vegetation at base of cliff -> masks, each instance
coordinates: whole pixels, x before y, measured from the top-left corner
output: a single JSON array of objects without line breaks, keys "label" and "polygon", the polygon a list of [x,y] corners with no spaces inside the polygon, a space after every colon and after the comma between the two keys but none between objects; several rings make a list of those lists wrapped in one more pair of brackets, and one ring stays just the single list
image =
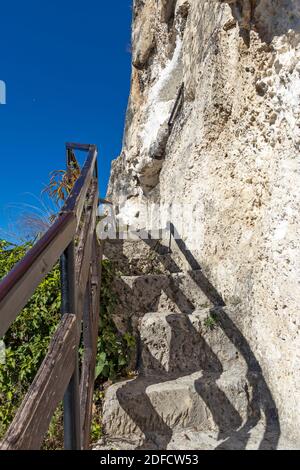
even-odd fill
[{"label": "vegetation at base of cliff", "polygon": [[[47,352],[50,341],[60,321],[61,297],[60,271],[58,263],[40,285],[26,306],[6,334],[4,340],[6,347],[4,364],[0,363],[0,439],[4,436],[16,412],[35,377],[42,362]],[[101,313],[98,343],[96,372],[96,383],[94,397],[94,414],[91,433],[92,442],[97,442],[101,436],[101,412],[103,396],[102,385],[107,380],[113,380],[126,374],[132,348],[134,347],[134,339],[130,334],[120,335],[113,322],[112,316],[117,300],[111,289],[112,282],[116,274],[112,264],[105,259],[102,266]],[[56,171],[52,173],[50,183],[44,190],[58,207],[66,200],[80,174],[80,167],[73,152],[69,156],[70,160],[67,170]],[[0,280],[20,261],[32,246],[33,242],[16,245],[0,239]],[[43,448],[47,450],[54,450],[63,448],[63,418],[62,405],[60,405],[54,415],[49,430],[45,438]],[[56,213],[49,217],[49,224],[55,220]],[[82,346],[78,349],[82,355]]]},{"label": "vegetation at base of cliff", "polygon": [[[60,272],[58,264],[39,286],[27,305],[17,318],[5,336],[6,354],[5,363],[0,365],[0,439],[4,435],[34,378],[47,352],[50,340],[54,333],[60,320],[60,306],[61,302],[60,281]],[[109,379],[114,380],[119,377],[127,374],[127,368],[131,349],[134,345],[134,339],[128,334],[122,336],[118,333],[112,319],[112,314],[117,300],[111,291],[111,284],[115,275],[111,262],[104,260],[103,265],[101,300],[101,313],[98,345],[95,394],[94,399],[94,420],[92,426],[92,438],[95,443],[101,435],[101,410],[102,398],[101,384]],[[5,241],[0,241],[0,281],[25,254],[30,247],[30,242],[20,246],[13,245]],[[62,448],[63,431],[62,414],[62,407],[60,406],[54,416],[47,436],[44,443],[44,448],[49,450]]]},{"label": "vegetation at base of cliff", "polygon": [[[4,434],[24,396],[32,382],[44,357],[48,347],[50,339],[56,329],[60,316],[60,279],[59,270],[56,266],[40,285],[25,308],[15,321],[5,336],[4,340],[6,347],[4,364],[0,365],[0,436]],[[31,245],[27,244],[20,246],[11,245],[4,241],[0,241],[0,278],[3,278],[24,255]]]},{"label": "vegetation at base of cliff", "polygon": [[132,350],[135,346],[135,341],[132,335],[128,333],[124,335],[120,335],[117,330],[113,321],[113,314],[117,301],[116,295],[112,291],[111,287],[116,274],[113,264],[108,260],[104,260],[102,263],[101,301],[100,330],[100,334],[98,340],[98,352],[97,359],[96,378],[115,380],[118,377],[128,374],[127,368]]}]

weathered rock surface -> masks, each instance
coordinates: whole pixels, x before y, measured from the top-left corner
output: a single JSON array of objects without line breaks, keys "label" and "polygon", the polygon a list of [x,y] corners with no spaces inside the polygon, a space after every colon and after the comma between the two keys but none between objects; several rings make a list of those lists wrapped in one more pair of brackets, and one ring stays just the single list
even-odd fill
[{"label": "weathered rock surface", "polygon": [[[218,437],[218,433],[213,431],[205,432],[198,432],[191,429],[187,429],[180,431],[175,431],[166,447],[167,450],[220,450],[257,450],[261,449],[266,450],[299,450],[299,446],[288,440],[287,438],[281,437],[278,443],[274,444],[277,440],[272,431],[265,435],[265,429],[263,423],[259,423],[251,432],[232,433],[230,437],[223,440]],[[140,441],[132,439],[131,441],[118,438],[114,439],[110,438],[104,438],[95,449],[102,450],[134,450],[138,448],[145,450],[158,450],[163,448],[164,442],[164,437],[157,434],[154,442],[140,445]],[[264,444],[261,446],[261,441]]]},{"label": "weathered rock surface", "polygon": [[118,300],[118,304],[114,311],[114,320],[120,331],[127,331],[129,324],[134,331],[135,330],[138,319],[147,312],[152,311],[162,311],[191,313],[197,309],[203,307],[212,306],[218,303],[219,298],[208,299],[207,297],[199,287],[203,281],[203,275],[202,271],[188,271],[190,272],[165,275],[150,274],[139,276],[123,276],[118,279],[116,279],[112,288],[116,293]]},{"label": "weathered rock surface", "polygon": [[[251,358],[244,358],[239,349],[228,338],[220,323],[224,314],[223,308],[215,308],[213,318],[211,309],[201,309],[188,315],[180,313],[164,312],[155,312],[144,315],[140,321],[139,329],[142,346],[141,364],[144,375],[152,375],[167,374],[171,376],[175,374],[188,374],[200,370],[220,374],[229,369],[236,370],[236,375],[247,373],[248,367],[246,359]],[[215,322],[210,326],[208,322],[209,317]],[[255,364],[250,364],[251,369],[255,372]]]},{"label": "weathered rock surface", "polygon": [[[166,312],[155,312],[144,315],[139,322],[140,342],[140,374],[134,379],[117,383],[109,388],[106,394],[103,412],[103,422],[105,437],[99,448],[127,448],[182,449],[189,448],[193,445],[195,449],[222,448],[277,448],[281,437],[279,420],[275,404],[258,362],[245,339],[234,324],[240,313],[239,307],[219,307],[212,309],[204,309],[190,314]],[[207,324],[207,318],[214,314],[214,325]]]},{"label": "weathered rock surface", "polygon": [[170,257],[168,242],[163,243],[158,240],[147,240],[147,242],[143,240],[112,240],[106,242],[104,250],[105,257],[113,262],[115,270],[122,276],[137,276],[147,274],[167,274],[181,272],[186,268],[186,264],[177,253],[173,253]]},{"label": "weathered rock surface", "polygon": [[107,434],[116,438],[130,437],[134,440],[155,442],[156,435],[164,436],[165,442],[165,449],[175,429],[193,429],[198,432],[211,430],[219,431],[220,435],[232,432],[240,427],[247,420],[249,395],[251,388],[247,380],[243,379],[232,371],[221,374],[199,372],[171,380],[160,377],[161,382],[150,378],[141,377],[137,379],[112,386],[107,393],[105,404],[103,425]]},{"label": "weathered rock surface", "polygon": [[[201,230],[201,238],[196,239],[188,226],[182,228],[181,237],[213,287],[228,305],[239,303],[239,314],[234,317],[231,330],[246,339],[247,346],[260,364],[262,375],[278,411],[281,434],[290,436],[291,440],[299,440],[300,418],[300,366],[299,315],[300,293],[300,191],[299,149],[300,143],[300,9],[298,0],[222,1],[216,0],[136,1],[134,1],[132,90],[129,103],[122,155],[113,165],[109,194],[116,203],[121,198],[120,217],[137,228],[147,228],[147,220],[140,206],[154,202],[165,206],[179,202],[188,207]],[[168,121],[182,83],[184,87],[184,100],[171,129],[167,132]],[[179,225],[179,220],[172,220],[175,226]]]}]

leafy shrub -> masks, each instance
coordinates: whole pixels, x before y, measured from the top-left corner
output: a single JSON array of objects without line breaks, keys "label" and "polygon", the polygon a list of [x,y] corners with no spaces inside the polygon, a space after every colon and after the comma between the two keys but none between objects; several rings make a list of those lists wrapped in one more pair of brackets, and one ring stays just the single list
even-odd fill
[{"label": "leafy shrub", "polygon": [[[40,367],[41,363],[47,352],[50,340],[54,333],[60,320],[61,293],[60,288],[60,272],[58,264],[39,286],[29,302],[17,318],[5,336],[6,352],[6,363],[0,366],[0,439],[4,435]],[[112,264],[106,259],[103,263],[103,269],[101,295],[101,316],[98,346],[96,377],[97,381],[94,399],[95,414],[92,426],[92,437],[94,441],[98,440],[101,434],[101,405],[103,397],[101,390],[101,383],[108,379],[113,380],[127,373],[127,367],[131,351],[134,345],[134,339],[128,334],[121,336],[117,331],[112,319],[113,311],[117,301],[115,296],[112,292],[111,287],[115,274]],[[4,241],[0,241],[0,281],[26,253],[31,246],[29,243],[20,246],[16,246]],[[62,416],[62,407],[60,406],[54,416],[44,444],[45,449],[55,449],[62,448],[63,431]]]},{"label": "leafy shrub", "polygon": [[98,346],[97,362],[96,373],[96,378],[101,380],[108,379],[114,380],[119,376],[127,375],[127,369],[131,353],[135,345],[135,341],[132,335],[128,333],[124,335],[120,335],[117,330],[113,321],[113,314],[117,301],[116,296],[112,290],[111,286],[116,275],[113,264],[108,260],[103,260],[102,265],[101,300],[100,331],[99,330]]},{"label": "leafy shrub", "polygon": [[[60,304],[61,300],[60,287],[60,275],[58,266],[56,266],[40,285],[27,305],[8,331],[4,339],[6,346],[6,359],[4,364],[0,366],[0,436],[4,434],[24,396],[32,382],[47,351],[51,337],[54,333],[60,318]],[[6,242],[0,241],[0,278],[6,275],[12,268],[25,254],[30,247],[30,243],[22,246],[13,246]]]}]

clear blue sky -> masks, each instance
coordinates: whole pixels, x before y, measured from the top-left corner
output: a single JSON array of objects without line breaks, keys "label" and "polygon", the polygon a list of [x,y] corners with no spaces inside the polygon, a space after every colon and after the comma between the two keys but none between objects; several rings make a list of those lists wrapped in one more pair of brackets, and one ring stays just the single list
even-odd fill
[{"label": "clear blue sky", "polygon": [[100,153],[101,194],[105,194],[111,162],[120,153],[130,81],[130,70],[131,0],[119,0],[112,2],[97,0],[57,0],[45,1],[35,0],[19,1],[1,2],[1,16],[0,39],[1,48],[0,65],[0,80],[5,81],[7,89],[7,105],[0,105],[0,153],[1,173],[0,196],[0,229],[5,229],[12,214],[11,204],[32,203],[26,192],[39,196],[50,172],[64,166],[64,142],[69,141],[98,144]]}]

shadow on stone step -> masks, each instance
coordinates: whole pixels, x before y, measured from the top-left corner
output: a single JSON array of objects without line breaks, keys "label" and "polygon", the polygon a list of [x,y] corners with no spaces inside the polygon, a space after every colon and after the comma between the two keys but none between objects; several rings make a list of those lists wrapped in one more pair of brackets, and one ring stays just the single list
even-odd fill
[{"label": "shadow on stone step", "polygon": [[[222,364],[218,358],[191,323],[188,316],[183,315],[182,320],[185,324],[186,335],[183,341],[199,342],[202,353],[199,357],[199,363],[188,370],[181,370],[175,373],[179,361],[176,355],[178,351],[178,338],[174,331],[174,320],[177,321],[176,315],[169,314],[166,318],[171,330],[170,351],[169,362],[171,369],[173,363],[177,366],[169,373],[159,373],[150,377],[141,375],[137,379],[125,383],[117,392],[117,397],[119,404],[145,436],[145,442],[141,447],[153,444],[153,448],[166,449],[172,438],[172,428],[180,416],[164,414],[160,415],[151,401],[147,393],[148,387],[184,377],[198,371],[203,370],[201,378],[195,380],[194,385],[195,390],[210,411],[214,423],[219,431],[218,439],[225,441],[216,448],[223,449],[237,448],[237,442],[240,449],[245,449],[250,438],[250,432],[258,423],[263,412],[265,419],[265,431],[258,449],[276,449],[280,435],[280,426],[275,404],[263,376],[260,368],[246,341],[229,318],[223,308],[218,308],[218,316],[222,328],[246,360],[248,367],[246,376],[253,394],[247,394],[248,404],[246,412],[247,418],[241,416],[235,407],[239,402],[232,401],[218,385],[217,381],[221,378],[223,370]],[[159,371],[161,364],[152,355],[150,364],[154,371]],[[159,442],[154,441],[157,433],[160,437]],[[151,354],[148,348],[147,355]]]},{"label": "shadow on stone step", "polygon": [[[181,321],[183,321],[186,332],[186,340],[193,342],[200,342],[202,353],[199,357],[199,363],[194,365],[193,369],[176,371],[177,367],[170,373],[163,373],[147,376],[141,375],[136,379],[126,383],[117,390],[117,398],[121,407],[145,436],[145,440],[140,449],[153,444],[153,448],[165,450],[170,442],[173,434],[172,426],[177,424],[182,419],[189,419],[193,421],[193,414],[187,418],[178,412],[171,413],[166,409],[162,416],[158,413],[147,394],[147,390],[150,386],[167,382],[185,377],[206,367],[208,370],[204,371],[201,379],[195,381],[194,386],[195,391],[202,399],[212,414],[213,420],[219,431],[219,435],[222,439],[230,437],[230,433],[239,428],[242,423],[242,419],[224,392],[218,386],[216,382],[222,375],[223,369],[221,362],[190,322],[188,316],[183,315]],[[167,315],[167,321],[171,328],[171,335],[169,364],[177,363],[178,341],[174,326],[174,321],[178,321],[178,315]],[[151,355],[151,365],[154,371],[159,371],[161,364]],[[154,439],[159,434],[159,440]],[[147,354],[152,355],[148,349]],[[144,349],[148,347],[143,345]]]},{"label": "shadow on stone step", "polygon": [[137,329],[137,324],[140,318],[147,313],[156,311],[163,308],[169,311],[175,311],[188,313],[192,313],[196,308],[185,293],[179,289],[175,282],[171,277],[157,275],[159,276],[138,276],[130,282],[125,282],[122,277],[118,278],[114,281],[113,289],[118,299],[118,302],[114,311],[113,318],[118,330],[122,333],[128,332],[135,333]]},{"label": "shadow on stone step", "polygon": [[104,255],[113,262],[117,270],[124,275],[135,275],[137,276],[153,272],[159,271],[162,266],[162,261],[166,258],[167,260],[164,264],[166,273],[174,273],[181,272],[181,268],[176,264],[172,258],[168,256],[169,252],[168,247],[162,244],[159,240],[150,238],[147,240],[132,241],[128,240],[107,240],[104,245]]},{"label": "shadow on stone step", "polygon": [[219,446],[220,450],[230,445],[230,441],[234,442],[236,437],[246,445],[249,438],[249,432],[258,422],[263,412],[265,420],[265,433],[260,445],[259,449],[276,449],[281,434],[279,417],[276,405],[269,388],[264,378],[262,369],[254,354],[251,349],[249,344],[239,329],[229,316],[225,308],[220,307],[211,310],[218,315],[219,323],[221,327],[229,339],[238,350],[247,363],[247,378],[252,386],[253,393],[251,401],[249,403],[249,410],[253,409],[254,413],[249,412],[247,421],[242,428],[232,434],[227,442]]},{"label": "shadow on stone step", "polygon": [[[218,386],[216,380],[221,376],[223,369],[219,360],[205,341],[194,328],[189,319],[186,310],[182,310],[185,320],[189,325],[190,339],[196,336],[210,363],[210,369],[218,372],[213,380],[209,375],[209,387],[207,387],[208,376],[205,372],[201,378],[195,381],[194,386],[196,391],[209,409],[215,423],[219,430],[219,438],[225,441],[217,449],[225,449],[236,448],[237,440],[241,449],[245,449],[250,437],[250,430],[259,422],[263,413],[265,420],[265,431],[259,447],[261,449],[277,449],[280,433],[280,426],[278,412],[270,390],[264,378],[262,370],[246,339],[226,310],[225,303],[222,297],[202,271],[201,266],[189,251],[183,241],[177,238],[176,243],[179,249],[188,262],[191,268],[189,275],[194,276],[193,270],[201,271],[202,275],[197,277],[197,284],[199,288],[207,297],[213,306],[210,313],[218,315],[218,324],[229,339],[234,345],[244,359],[247,365],[247,372],[246,376],[252,390],[252,397],[249,396],[246,422],[242,426],[242,419],[226,395]],[[158,445],[165,450],[172,437],[172,429],[157,412],[151,402],[146,392],[148,386],[171,380],[169,376],[161,377],[153,379],[151,383],[147,382],[142,391],[143,383],[143,377],[139,377],[135,380],[124,384],[117,392],[118,400],[121,406],[145,435],[146,441],[153,442],[155,433],[165,436]],[[177,360],[173,356],[177,339],[172,332],[169,363]],[[134,399],[137,389],[142,396],[141,404],[137,404]],[[168,321],[172,330],[172,315],[170,313]],[[174,235],[176,230],[173,224],[169,224]],[[174,378],[184,377],[185,371]],[[152,355],[154,363],[157,360]],[[201,370],[201,363],[199,363],[199,370]],[[165,263],[169,261],[164,257]]]},{"label": "shadow on stone step", "polygon": [[[178,377],[197,372],[200,370],[204,371],[202,377],[194,382],[194,386],[197,393],[205,403],[212,415],[215,424],[219,430],[219,438],[223,439],[228,436],[229,431],[237,429],[242,425],[242,418],[232,404],[224,392],[217,384],[217,380],[221,377],[223,370],[222,364],[218,357],[192,324],[188,316],[182,314],[181,322],[182,330],[184,333],[183,343],[187,344],[197,344],[198,350],[197,361],[193,361],[192,367],[181,373]],[[171,368],[174,362],[179,367],[177,356],[179,337],[174,333],[177,329],[174,323],[178,321],[178,316],[170,314],[165,318],[171,329],[170,354],[169,363]]]},{"label": "shadow on stone step", "polygon": [[[148,387],[157,383],[155,379],[145,382],[142,376],[136,379],[127,383],[117,390],[117,398],[119,403],[122,408],[144,435],[145,437],[144,443],[138,448],[135,450],[140,450],[153,444],[153,449],[159,448],[163,450],[166,449],[172,437],[172,430],[161,416],[157,413],[146,392]],[[155,437],[156,433],[162,436],[159,443],[155,442]],[[137,395],[141,397],[141,400],[136,400]]]},{"label": "shadow on stone step", "polygon": [[[202,267],[187,247],[184,241],[180,237],[175,226],[172,222],[168,222],[168,226],[170,230],[170,235],[174,239],[179,251],[182,255],[191,269],[186,272],[207,297],[214,306],[225,306],[225,303],[222,297],[210,282],[203,272]],[[172,257],[172,252],[170,249],[169,253],[164,253],[165,256],[161,260],[167,269],[170,264],[172,264],[174,271],[172,272],[176,272],[180,269]],[[157,240],[156,247],[157,251],[165,249]],[[153,240],[144,239],[143,241],[150,247],[152,246]]]},{"label": "shadow on stone step", "polygon": [[[249,345],[246,339],[226,311],[224,300],[217,290],[203,273],[198,284],[199,287],[205,294],[215,307],[211,309],[211,313],[217,313],[220,326],[224,332],[240,353],[247,363],[247,378],[253,389],[253,396],[249,406],[249,416],[242,428],[232,434],[232,439],[238,436],[245,447],[249,438],[249,431],[256,425],[260,418],[263,411],[266,423],[264,439],[260,442],[260,449],[276,449],[277,447],[281,432],[278,411],[270,390],[266,382],[260,365]],[[170,221],[170,231],[178,247],[190,266],[192,270],[202,271],[201,266],[188,249],[183,240],[181,240],[174,224]],[[228,449],[228,440],[225,445]],[[190,276],[194,274],[189,272]],[[218,448],[223,448],[222,445]]]}]

